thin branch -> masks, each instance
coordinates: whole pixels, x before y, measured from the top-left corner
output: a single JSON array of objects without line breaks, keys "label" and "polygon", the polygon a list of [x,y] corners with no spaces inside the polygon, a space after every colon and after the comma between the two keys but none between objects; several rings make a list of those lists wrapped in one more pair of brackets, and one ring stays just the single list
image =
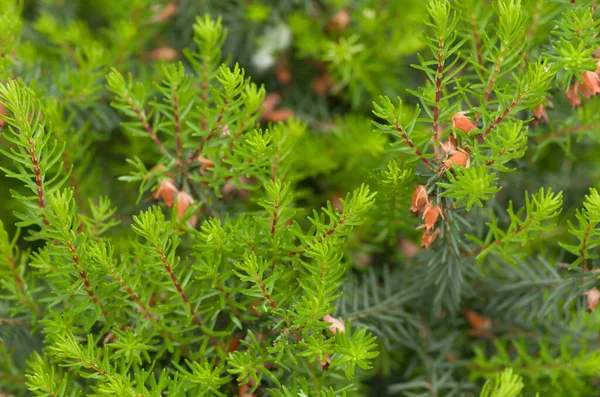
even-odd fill
[{"label": "thin branch", "polygon": [[414,150],[416,155],[427,165],[430,170],[435,171],[435,169],[432,165],[427,158],[424,157],[420,150],[416,147],[400,125],[399,125],[397,121],[393,122],[395,128],[399,132],[401,136],[409,146],[410,147]]},{"label": "thin branch", "polygon": [[220,110],[216,125],[202,141],[199,148],[190,155],[187,160],[185,164],[190,164],[198,155],[202,153],[206,145],[210,140],[216,136],[217,131],[221,129],[221,123],[225,112],[229,104],[230,100],[229,98],[226,98]]},{"label": "thin branch", "polygon": [[257,273],[254,273],[253,276],[255,280],[256,283],[258,284],[262,294],[272,307],[274,308],[277,306],[275,302],[270,294],[267,290],[264,284]]},{"label": "thin branch", "polygon": [[[333,226],[324,233],[320,237],[317,242],[317,244],[321,243],[324,239],[331,235],[341,226],[345,223],[348,218],[352,213],[351,209],[347,214],[343,215]],[[303,248],[302,251],[293,251],[289,253],[293,256],[298,255],[303,255],[307,248]]]},{"label": "thin branch", "polygon": [[587,227],[586,230],[585,235],[582,241],[582,247],[579,253],[582,259],[582,264],[584,271],[588,272],[589,270],[588,264],[585,255],[587,248],[588,240],[590,236],[592,229],[592,223],[590,222]]},{"label": "thin branch", "polygon": [[77,269],[80,277],[83,281],[85,289],[90,298],[95,305],[99,307],[104,317],[108,319],[110,315],[104,306],[102,302],[100,302],[95,293],[92,287],[86,272],[81,263],[75,247],[71,240],[67,240],[66,245],[70,254],[71,254],[71,258]]},{"label": "thin branch", "polygon": [[162,248],[157,245],[155,247],[156,251],[160,257],[161,261],[171,280],[178,292],[185,305],[188,306],[193,319],[196,324],[201,330],[204,333],[208,336],[210,340],[214,345],[218,345],[218,341],[211,335],[206,332],[204,325],[199,315],[191,304],[187,296],[184,291],[182,286],[179,282],[170,264],[167,259],[165,254]]},{"label": "thin branch", "polygon": [[548,135],[542,137],[538,137],[536,140],[539,144],[553,138],[567,135],[584,130],[600,130],[600,124],[590,124],[588,125],[584,125],[576,126],[557,131],[553,132]]},{"label": "thin branch", "polygon": [[[508,234],[502,238],[494,241],[469,252],[465,252],[460,255],[463,257],[470,257],[478,254],[492,246],[497,245],[501,245],[504,241]],[[531,226],[532,220],[526,224],[521,226],[511,233],[509,237],[514,237],[518,235]]]},{"label": "thin branch", "polygon": [[482,143],[495,127],[501,123],[508,115],[520,102],[525,95],[531,90],[529,88],[518,95],[509,105],[504,111],[504,112],[497,117],[490,125],[483,134],[478,134],[477,138],[479,143]]},{"label": "thin branch", "polygon": [[143,127],[157,146],[161,152],[171,158],[173,157],[168,151],[164,145],[153,130],[148,121],[146,116],[133,102],[128,93],[125,93],[124,97],[127,102],[136,115],[139,121],[142,123]]},{"label": "thin branch", "polygon": [[439,105],[441,98],[443,77],[444,57],[444,44],[442,40],[438,40],[437,67],[436,79],[435,88],[436,86],[435,100],[433,108],[433,128],[435,140],[439,142],[439,137],[440,133],[439,128]]},{"label": "thin branch", "polygon": [[[46,207],[45,202],[43,181],[41,175],[41,169],[39,164],[39,160],[35,154],[35,146],[32,138],[30,137],[26,139],[29,145],[29,150],[32,163],[34,167],[35,181],[37,186],[38,204],[41,209],[45,210]],[[42,218],[44,225],[48,226],[49,222],[45,214],[42,214]]]},{"label": "thin branch", "polygon": [[8,253],[3,253],[8,261],[11,267],[12,272],[19,291],[19,295],[23,303],[33,310],[40,317],[44,318],[44,313],[26,296],[24,288],[24,283],[18,271],[18,267],[13,257]]},{"label": "thin branch", "polygon": [[143,312],[144,316],[149,320],[166,336],[172,341],[174,340],[174,336],[170,333],[164,329],[159,320],[159,317],[149,309],[147,305],[143,303],[137,294],[125,280],[119,275],[115,271],[112,267],[108,268],[109,273],[121,286],[129,295],[133,299]]},{"label": "thin branch", "polygon": [[277,225],[278,218],[278,214],[279,206],[280,204],[278,200],[274,200],[274,206],[273,217],[270,230],[271,236],[274,237]]}]

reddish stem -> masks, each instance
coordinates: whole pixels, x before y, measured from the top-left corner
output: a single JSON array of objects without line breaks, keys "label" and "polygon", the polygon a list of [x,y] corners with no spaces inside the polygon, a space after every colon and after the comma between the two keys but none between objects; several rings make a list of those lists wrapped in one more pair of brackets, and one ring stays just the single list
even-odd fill
[{"label": "reddish stem", "polygon": [[[35,182],[37,186],[38,203],[40,208],[43,210],[46,208],[45,203],[43,182],[41,176],[41,170],[39,164],[39,160],[35,154],[35,148],[34,143],[32,138],[28,138],[27,140],[30,147],[29,151],[30,153],[31,160],[34,166]],[[47,226],[50,224],[45,214],[42,214],[43,223]]]},{"label": "reddish stem", "polygon": [[[345,223],[347,219],[352,213],[352,211],[350,211],[345,215],[344,215],[328,230],[321,236],[317,242],[317,243],[321,243],[324,239],[333,234],[337,229],[338,228]],[[293,256],[297,255],[301,255],[306,251],[305,247],[302,251],[291,251],[289,254]]]},{"label": "reddish stem", "polygon": [[394,121],[394,125],[397,131],[400,133],[402,137],[409,146],[410,147],[414,150],[417,156],[420,157],[423,162],[433,171],[435,171],[434,167],[431,164],[427,158],[423,157],[423,155],[420,150],[416,147],[414,145],[412,141],[404,131],[402,127],[399,125],[397,121]]},{"label": "reddish stem", "polygon": [[587,249],[587,244],[591,233],[592,225],[593,224],[589,223],[586,229],[585,235],[583,240],[582,243],[582,247],[579,253],[582,259],[582,264],[584,271],[588,272],[589,268],[587,263],[587,259],[585,257],[585,252]]},{"label": "reddish stem", "polygon": [[[476,255],[494,245],[499,245],[504,241],[501,239],[495,241],[478,248],[472,251],[463,253],[461,256],[464,257],[469,257],[475,255]],[[523,225],[518,228],[513,232],[513,236],[515,236],[521,233],[521,232],[529,227],[531,222],[529,224]]]},{"label": "reddish stem", "polygon": [[483,134],[479,134],[477,138],[479,143],[482,143],[486,137],[490,134],[493,129],[504,120],[512,110],[516,107],[523,97],[525,95],[530,91],[528,89],[518,95],[510,104],[504,111],[504,112],[495,119],[486,130]]},{"label": "reddish stem", "polygon": [[576,126],[569,128],[557,131],[543,137],[539,137],[537,140],[538,143],[543,142],[549,139],[570,134],[576,132],[589,129],[591,130],[600,129],[600,124],[592,124],[586,125]]},{"label": "reddish stem", "polygon": [[221,107],[219,115],[217,119],[217,125],[213,128],[211,130],[204,140],[202,140],[200,147],[189,156],[185,164],[190,164],[199,154],[203,152],[205,145],[214,137],[221,126],[220,124],[224,116],[224,112],[229,104],[229,98],[226,98],[222,107]]},{"label": "reddish stem", "polygon": [[[160,257],[161,261],[171,280],[178,292],[185,305],[189,307],[190,313],[192,315],[193,319],[196,324],[202,331],[206,333],[204,329],[204,325],[198,314],[191,304],[189,300],[177,278],[172,269],[172,268],[167,259],[162,248],[156,246],[156,250]],[[213,344],[218,345],[218,341],[211,335],[207,334],[207,335]]]},{"label": "reddish stem", "polygon": [[24,287],[24,283],[18,271],[18,267],[13,257],[4,253],[10,265],[16,283],[19,291],[19,294],[23,302],[30,308],[40,317],[44,317],[44,313],[25,295]]},{"label": "reddish stem", "polygon": [[272,307],[274,308],[276,307],[276,303],[268,292],[264,284],[257,274],[254,274],[255,282],[258,284],[262,294]]},{"label": "reddish stem", "polygon": [[433,109],[433,129],[435,134],[434,136],[436,141],[439,141],[439,103],[441,99],[441,94],[443,77],[444,55],[444,43],[440,40],[438,43],[438,47],[437,60],[438,62],[436,78],[436,86],[435,101]]},{"label": "reddish stem", "polygon": [[141,309],[143,312],[145,317],[149,320],[166,336],[172,341],[174,340],[173,335],[164,329],[160,324],[158,316],[149,309],[147,305],[143,303],[137,294],[127,283],[122,277],[117,274],[114,270],[109,268],[109,273],[121,286],[125,290]]},{"label": "reddish stem", "polygon": [[160,140],[149,124],[147,119],[144,113],[134,104],[132,100],[126,92],[124,97],[136,115],[139,121],[142,123],[143,127],[160,150],[163,153],[170,157],[173,157],[169,153],[166,148]]},{"label": "reddish stem", "polygon": [[78,271],[79,275],[83,281],[86,291],[93,302],[95,304],[101,309],[101,311],[105,318],[109,319],[109,314],[102,303],[98,299],[91,285],[86,272],[81,263],[75,247],[71,241],[72,240],[67,240],[66,243],[68,249],[71,255],[72,260],[76,267]]},{"label": "reddish stem", "polygon": [[274,237],[276,229],[278,219],[279,201],[275,199],[274,204],[273,218],[270,231],[271,232],[271,236]]}]

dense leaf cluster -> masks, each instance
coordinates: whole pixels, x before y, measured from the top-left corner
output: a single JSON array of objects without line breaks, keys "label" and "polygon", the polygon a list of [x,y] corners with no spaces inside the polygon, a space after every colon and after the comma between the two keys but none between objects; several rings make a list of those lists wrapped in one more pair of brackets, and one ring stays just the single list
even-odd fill
[{"label": "dense leaf cluster", "polygon": [[598,396],[598,263],[600,199],[597,189],[600,70],[597,6],[593,0],[396,1],[354,0],[236,1],[8,1],[0,7],[0,200],[0,395],[21,396],[354,396],[365,395],[513,397],[520,396]]}]

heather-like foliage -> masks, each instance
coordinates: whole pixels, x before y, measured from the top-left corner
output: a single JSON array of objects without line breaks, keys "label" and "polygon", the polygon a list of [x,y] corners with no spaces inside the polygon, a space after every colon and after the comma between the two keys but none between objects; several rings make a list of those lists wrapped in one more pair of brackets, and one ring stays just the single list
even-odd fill
[{"label": "heather-like foliage", "polygon": [[19,396],[386,396],[598,396],[598,260],[600,205],[596,175],[600,84],[598,14],[594,1],[529,0],[459,1],[444,0],[381,2],[368,0],[288,1],[62,1],[9,1],[0,8],[0,199],[0,395]]}]

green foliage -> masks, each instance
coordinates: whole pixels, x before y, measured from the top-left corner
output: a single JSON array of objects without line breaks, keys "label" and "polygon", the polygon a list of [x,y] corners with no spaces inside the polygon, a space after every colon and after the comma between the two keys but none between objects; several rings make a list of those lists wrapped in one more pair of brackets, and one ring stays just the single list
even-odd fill
[{"label": "green foliage", "polygon": [[[474,369],[473,376],[479,376],[494,367],[499,366],[511,365],[514,371],[524,377],[526,384],[534,390],[540,390],[542,394],[551,393],[558,395],[572,394],[577,395],[588,395],[594,392],[582,379],[592,373],[598,364],[599,357],[597,352],[588,352],[585,345],[580,350],[574,354],[569,346],[569,338],[562,338],[560,344],[554,348],[541,341],[538,346],[519,340],[514,341],[510,344],[503,341],[496,341],[494,344],[495,354],[488,358],[480,349],[476,349],[476,355],[473,361]],[[535,349],[535,356],[531,355],[530,351]],[[570,378],[567,382],[565,378]],[[566,383],[569,387],[565,388]]]},{"label": "green foliage", "polygon": [[475,251],[477,251],[477,260],[482,260],[488,254],[493,251],[502,253],[507,260],[515,256],[510,252],[511,243],[520,243],[523,247],[531,238],[530,233],[550,230],[554,227],[556,218],[560,212],[562,201],[562,193],[554,194],[550,188],[546,191],[542,188],[538,193],[531,196],[525,194],[525,206],[515,212],[511,201],[507,210],[510,219],[510,223],[506,231],[499,228],[498,221],[494,216],[491,223],[486,223],[490,230],[485,240],[476,241],[482,246]]},{"label": "green foliage", "polygon": [[600,196],[596,189],[592,188],[589,195],[585,196],[585,200],[583,204],[583,209],[578,209],[575,216],[578,222],[578,226],[568,220],[569,229],[569,233],[576,237],[579,241],[578,245],[561,243],[561,247],[577,256],[577,259],[571,264],[571,268],[575,267],[581,264],[587,269],[587,259],[596,259],[597,255],[593,253],[593,249],[600,243],[598,240],[599,235],[596,226],[600,220]]},{"label": "green foliage", "polygon": [[598,258],[600,210],[597,145],[600,125],[598,9],[592,0],[396,1],[353,0],[239,1],[8,1],[0,9],[0,201],[0,395],[20,396],[364,396],[589,396],[598,395]]},{"label": "green foliage", "polygon": [[589,2],[579,7],[574,7],[563,14],[561,22],[557,25],[557,29],[553,33],[555,39],[552,44],[556,54],[553,58],[561,70],[561,81],[565,90],[574,78],[581,79],[580,75],[584,72],[596,69],[596,62],[592,59],[592,55],[596,50],[600,42],[594,33],[599,23],[594,17],[594,12]]},{"label": "green foliage", "polygon": [[518,397],[523,387],[522,379],[510,369],[506,369],[493,380],[495,381],[487,381],[481,392],[481,397]]},{"label": "green foliage", "polygon": [[447,171],[450,183],[440,183],[437,185],[447,189],[439,196],[446,197],[455,198],[457,204],[466,204],[467,211],[470,211],[474,203],[479,207],[483,206],[482,200],[488,200],[494,197],[501,188],[495,184],[496,174],[487,174],[487,167],[478,167],[466,168],[452,167],[456,174],[453,178],[451,173]]}]

